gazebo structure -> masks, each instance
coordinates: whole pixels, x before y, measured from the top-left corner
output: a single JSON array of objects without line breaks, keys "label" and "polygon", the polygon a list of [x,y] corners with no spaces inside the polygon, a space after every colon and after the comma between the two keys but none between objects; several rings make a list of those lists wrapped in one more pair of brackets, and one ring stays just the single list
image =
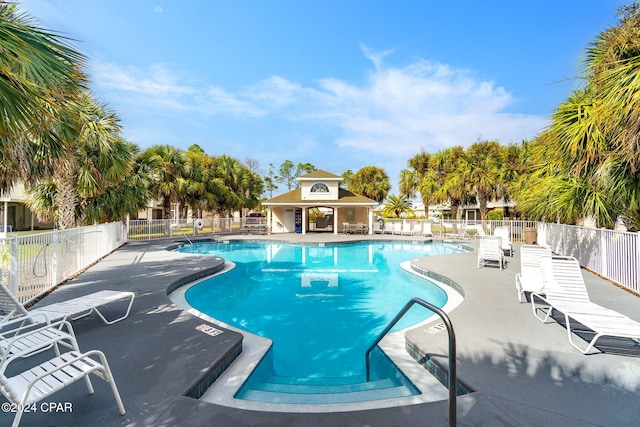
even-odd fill
[{"label": "gazebo structure", "polygon": [[338,233],[340,231],[352,231],[373,234],[373,209],[378,203],[373,199],[351,192],[340,187],[341,177],[322,170],[317,170],[297,178],[299,188],[266,201],[261,204],[267,208],[267,222],[272,233],[285,233],[296,232],[304,234],[309,231]]}]

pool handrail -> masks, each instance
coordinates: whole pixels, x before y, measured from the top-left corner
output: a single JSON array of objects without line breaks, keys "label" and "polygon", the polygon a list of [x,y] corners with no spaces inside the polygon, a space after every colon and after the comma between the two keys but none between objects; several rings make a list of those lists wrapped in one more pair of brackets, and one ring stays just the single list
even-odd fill
[{"label": "pool handrail", "polygon": [[440,308],[419,298],[415,297],[408,302],[404,306],[381,333],[373,343],[367,350],[365,355],[366,371],[366,380],[370,381],[370,353],[378,344],[382,339],[408,311],[414,304],[420,305],[436,313],[443,321],[446,327],[448,333],[449,355],[448,359],[449,369],[448,382],[447,386],[449,390],[449,425],[453,427],[457,425],[456,412],[457,381],[456,366],[456,343],[454,330],[450,320],[446,313]]}]

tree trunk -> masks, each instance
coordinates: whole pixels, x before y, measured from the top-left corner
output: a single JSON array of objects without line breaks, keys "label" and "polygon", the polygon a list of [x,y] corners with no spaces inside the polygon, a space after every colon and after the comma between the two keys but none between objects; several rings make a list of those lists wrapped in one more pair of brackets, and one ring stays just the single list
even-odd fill
[{"label": "tree trunk", "polygon": [[171,213],[172,215],[171,208],[171,200],[169,196],[164,196],[163,201],[163,219],[171,219]]},{"label": "tree trunk", "polygon": [[56,186],[57,193],[56,196],[56,202],[58,213],[58,229],[69,229],[73,227],[75,223],[75,217],[76,199],[73,168],[64,166],[56,168],[54,172],[54,179]]},{"label": "tree trunk", "polygon": [[478,191],[477,192],[477,199],[481,216],[481,220],[486,221],[488,217],[488,208],[487,206],[488,202],[488,198],[486,194],[482,192]]}]

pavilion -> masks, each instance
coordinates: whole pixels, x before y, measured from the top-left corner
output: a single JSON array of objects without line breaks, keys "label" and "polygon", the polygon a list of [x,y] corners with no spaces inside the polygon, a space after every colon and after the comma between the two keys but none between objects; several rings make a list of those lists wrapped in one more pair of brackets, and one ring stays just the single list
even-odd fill
[{"label": "pavilion", "polygon": [[[337,233],[346,229],[358,230],[369,234],[373,234],[373,208],[378,205],[376,201],[362,195],[356,194],[340,187],[341,177],[322,170],[317,170],[297,178],[299,188],[273,198],[261,203],[267,210],[267,223],[271,225],[271,233],[286,233],[295,232],[304,234],[310,231]],[[312,210],[316,212],[322,212],[320,216],[314,215],[315,222],[310,214]]]}]

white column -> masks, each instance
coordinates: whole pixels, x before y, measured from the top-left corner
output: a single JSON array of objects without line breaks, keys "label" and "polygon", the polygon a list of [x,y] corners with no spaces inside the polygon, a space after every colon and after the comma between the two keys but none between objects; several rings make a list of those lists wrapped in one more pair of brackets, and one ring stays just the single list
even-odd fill
[{"label": "white column", "polygon": [[337,235],[338,233],[338,209],[337,207],[333,207],[333,231],[334,235]]},{"label": "white column", "polygon": [[373,233],[373,209],[369,207],[368,210],[368,228],[369,232],[368,234],[372,235]]},{"label": "white column", "polygon": [[302,209],[302,233],[303,235],[306,234],[307,222],[307,210],[304,206]]}]

